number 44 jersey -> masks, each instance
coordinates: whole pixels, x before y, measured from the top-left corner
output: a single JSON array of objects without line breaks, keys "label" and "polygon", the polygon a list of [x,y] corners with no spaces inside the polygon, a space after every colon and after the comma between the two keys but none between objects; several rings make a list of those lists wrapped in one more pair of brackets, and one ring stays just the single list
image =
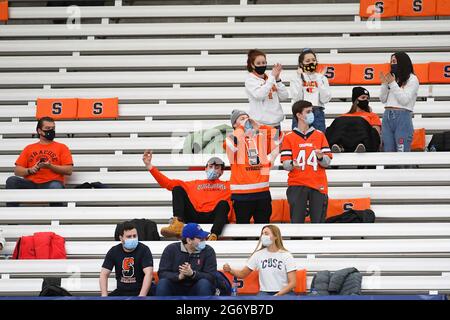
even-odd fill
[{"label": "number 44 jersey", "polygon": [[305,186],[317,190],[326,195],[328,191],[328,183],[325,168],[321,166],[316,154],[317,150],[319,150],[331,159],[332,157],[331,150],[324,133],[311,127],[304,135],[297,128],[286,134],[283,141],[281,149],[281,162],[288,161],[295,161],[296,163],[293,170],[288,174],[288,186]]}]

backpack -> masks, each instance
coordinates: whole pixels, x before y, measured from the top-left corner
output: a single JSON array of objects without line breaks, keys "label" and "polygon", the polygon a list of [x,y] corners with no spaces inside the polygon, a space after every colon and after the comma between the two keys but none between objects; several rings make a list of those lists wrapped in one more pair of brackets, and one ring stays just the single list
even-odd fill
[{"label": "backpack", "polygon": [[42,289],[39,295],[40,296],[72,296],[72,294],[65,289],[61,287],[61,278],[44,278],[42,286]]},{"label": "backpack", "polygon": [[[136,227],[139,241],[160,241],[160,236],[158,230],[157,225],[154,221],[147,219],[134,219],[129,222],[135,223]],[[116,241],[120,241],[119,236],[122,232],[123,228],[123,223],[119,223],[116,227],[114,237]]]},{"label": "backpack", "polygon": [[437,133],[433,135],[431,140],[429,144],[428,145],[428,150],[431,151],[450,151],[450,131],[444,131],[446,132]]},{"label": "backpack", "polygon": [[340,215],[334,216],[326,219],[326,223],[374,223],[375,221],[375,214],[371,209],[359,210],[358,210],[351,209],[346,211]]},{"label": "backpack", "polygon": [[215,278],[216,276],[216,291],[215,295],[218,296],[231,296],[232,286],[228,278],[220,271],[216,271]]}]

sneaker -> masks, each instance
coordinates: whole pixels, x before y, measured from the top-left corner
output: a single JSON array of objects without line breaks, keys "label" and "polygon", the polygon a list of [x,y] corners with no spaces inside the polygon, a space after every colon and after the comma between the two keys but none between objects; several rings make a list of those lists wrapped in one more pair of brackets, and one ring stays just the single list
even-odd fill
[{"label": "sneaker", "polygon": [[207,241],[216,241],[218,240],[218,236],[216,234],[212,233],[208,236]]},{"label": "sneaker", "polygon": [[165,237],[175,237],[180,238],[181,236],[182,230],[184,226],[184,223],[180,221],[177,217],[173,217],[170,221],[170,225],[167,227],[161,228],[161,234]]},{"label": "sneaker", "polygon": [[333,144],[331,149],[332,153],[341,153],[342,151],[340,147],[341,146],[336,145],[338,144]]},{"label": "sneaker", "polygon": [[366,148],[363,144],[359,143],[361,144],[358,144],[355,150],[356,153],[362,153],[366,152]]}]

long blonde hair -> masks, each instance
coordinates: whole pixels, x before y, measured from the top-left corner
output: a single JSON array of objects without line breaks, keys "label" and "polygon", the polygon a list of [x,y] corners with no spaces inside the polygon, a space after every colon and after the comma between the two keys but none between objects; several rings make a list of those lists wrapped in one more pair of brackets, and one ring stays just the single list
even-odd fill
[{"label": "long blonde hair", "polygon": [[275,238],[274,243],[278,250],[285,252],[289,252],[284,246],[280,229],[275,225],[266,225],[261,229],[260,238],[256,248],[252,254],[252,255],[258,251],[259,251],[265,248],[264,246],[263,248],[261,241],[261,237],[263,233],[263,230],[266,228],[270,229],[272,233]]}]

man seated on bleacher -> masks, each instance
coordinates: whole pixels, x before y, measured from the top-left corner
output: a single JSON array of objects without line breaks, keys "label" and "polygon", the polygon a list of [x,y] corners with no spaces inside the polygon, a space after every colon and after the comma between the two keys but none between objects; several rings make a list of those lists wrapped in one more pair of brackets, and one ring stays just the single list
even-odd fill
[{"label": "man seated on bleacher", "polygon": [[156,296],[205,296],[214,295],[215,289],[217,266],[216,254],[213,248],[205,243],[209,233],[202,230],[198,224],[194,223],[187,223],[182,230],[182,241],[170,244],[164,249],[161,258],[158,273],[159,280],[156,290]]},{"label": "man seated on bleacher", "polygon": [[172,192],[173,217],[169,226],[161,229],[161,234],[165,237],[180,237],[184,224],[189,222],[202,223],[212,223],[211,233],[208,238],[208,241],[212,241],[217,240],[228,220],[228,216],[230,209],[229,203],[231,195],[229,181],[218,180],[223,173],[225,165],[223,161],[217,157],[212,157],[207,163],[205,169],[206,179],[199,180],[185,181],[174,179],[170,179],[161,173],[157,168],[152,165],[152,151],[146,150],[143,156],[143,160],[147,168],[160,186]]},{"label": "man seated on bleacher", "polygon": [[149,295],[153,276],[153,258],[150,249],[145,245],[139,242],[136,227],[132,222],[128,221],[124,223],[119,236],[121,243],[111,248],[106,255],[102,267],[100,275],[100,287],[102,296],[108,296],[108,277],[114,268],[117,282],[117,287],[109,296],[145,296]]},{"label": "man seated on bleacher", "polygon": [[[9,177],[6,182],[6,189],[64,189],[64,176],[72,174],[73,166],[73,162],[71,153],[68,147],[64,144],[54,141],[55,135],[55,121],[49,117],[43,117],[38,121],[36,130],[39,136],[39,141],[25,147],[16,161],[15,164],[14,176]],[[51,203],[50,206],[62,206],[62,203]],[[18,206],[18,203],[7,203],[7,206]]]}]

